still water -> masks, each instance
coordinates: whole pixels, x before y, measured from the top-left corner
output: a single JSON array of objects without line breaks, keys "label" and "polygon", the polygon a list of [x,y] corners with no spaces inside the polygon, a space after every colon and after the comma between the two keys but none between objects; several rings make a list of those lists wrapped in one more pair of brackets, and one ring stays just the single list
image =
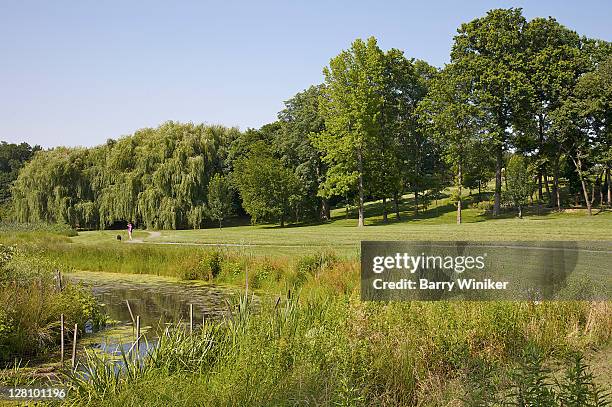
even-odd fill
[{"label": "still water", "polygon": [[68,275],[68,279],[74,283],[81,284],[90,290],[103,307],[104,311],[112,321],[117,321],[111,328],[86,336],[82,343],[84,347],[97,350],[118,357],[122,351],[127,353],[133,347],[135,335],[132,317],[140,316],[142,339],[137,353],[145,354],[150,346],[154,346],[159,336],[168,324],[183,324],[188,325],[190,304],[193,304],[195,330],[204,320],[219,319],[227,312],[227,301],[236,293],[236,289],[199,282],[179,280],[157,276],[94,272],[75,272]]}]

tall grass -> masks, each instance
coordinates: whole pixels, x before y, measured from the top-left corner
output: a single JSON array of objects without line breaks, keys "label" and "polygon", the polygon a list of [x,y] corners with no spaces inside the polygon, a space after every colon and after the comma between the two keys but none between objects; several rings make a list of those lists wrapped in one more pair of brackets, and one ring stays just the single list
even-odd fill
[{"label": "tall grass", "polygon": [[[303,291],[300,299],[296,296],[265,302],[259,312],[253,312],[252,303],[245,295],[233,303],[223,322],[208,324],[192,336],[178,327],[168,331],[144,361],[146,368],[132,369],[112,375],[101,369],[111,382],[108,386],[97,384],[96,389],[76,386],[72,394],[74,404],[117,405],[378,405],[430,405],[465,404],[465,400],[482,401],[485,393],[517,406],[516,389],[531,386],[533,371],[525,368],[525,349],[535,349],[542,360],[564,360],[579,351],[610,341],[610,330],[596,330],[595,326],[610,326],[609,304],[568,303],[564,304],[544,303],[537,305],[518,303],[361,303],[354,295],[315,299]],[[584,384],[574,392],[568,387],[558,387],[555,394],[568,396],[581,391],[593,398],[597,392],[603,401],[605,395],[595,386],[581,361],[564,382],[563,386]],[[492,376],[502,379],[481,381],[485,391],[477,391],[472,378]],[[102,360],[95,358],[86,362],[93,366],[87,371],[95,371]],[[591,310],[601,308],[595,315]]]},{"label": "tall grass", "polygon": [[80,287],[68,284],[60,290],[57,282],[54,278],[55,270],[63,270],[59,264],[32,256],[12,247],[0,245],[0,365],[24,358],[30,359],[56,349],[59,343],[60,333],[60,315],[65,314],[66,328],[78,323],[81,331],[88,321],[94,328],[105,322],[104,318],[96,301],[91,294]]},{"label": "tall grass", "polygon": [[527,302],[362,302],[359,297],[359,263],[325,252],[293,258],[252,256],[229,251],[182,247],[113,244],[97,247],[54,241],[41,244],[43,256],[67,263],[71,268],[134,273],[147,273],[244,285],[262,293],[256,309],[251,297],[245,295],[229,303],[226,319],[205,325],[202,330],[190,335],[178,327],[169,330],[143,361],[136,363],[126,359],[123,369],[98,355],[90,354],[83,363],[87,375],[73,377],[70,403],[98,405],[369,405],[384,406],[491,405],[495,400],[521,406],[518,393],[543,380],[551,386],[555,403],[560,403],[561,397],[583,394],[604,399],[604,394],[592,386],[584,364],[574,364],[573,373],[557,387],[541,370],[529,368],[527,349],[534,349],[541,367],[591,349],[609,345],[612,338],[612,304],[608,302],[545,302],[538,304]]}]

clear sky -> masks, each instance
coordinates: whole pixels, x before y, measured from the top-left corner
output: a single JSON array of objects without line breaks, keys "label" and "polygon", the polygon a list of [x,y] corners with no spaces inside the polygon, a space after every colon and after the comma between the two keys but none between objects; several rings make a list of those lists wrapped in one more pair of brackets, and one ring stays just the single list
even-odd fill
[{"label": "clear sky", "polygon": [[602,0],[562,1],[358,1],[285,0],[281,1],[124,1],[0,0],[0,140],[38,144],[46,147],[60,145],[94,145],[169,120],[201,122],[246,128],[257,127],[274,120],[284,101],[300,90],[322,81],[322,69],[332,57],[358,37],[376,36],[382,49],[401,48],[407,56],[423,59],[439,67],[447,62],[453,36],[460,24],[485,14],[488,9],[499,7],[522,7],[527,18],[554,16],[563,24],[583,35],[612,40],[612,2]]}]

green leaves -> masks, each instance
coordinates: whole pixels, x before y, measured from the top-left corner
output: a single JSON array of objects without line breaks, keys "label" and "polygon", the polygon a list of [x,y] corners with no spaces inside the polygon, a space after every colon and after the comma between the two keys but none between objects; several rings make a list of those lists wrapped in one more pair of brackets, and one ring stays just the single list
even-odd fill
[{"label": "green leaves", "polygon": [[16,215],[19,221],[38,221],[65,222],[74,226],[106,228],[117,221],[134,221],[149,228],[170,229],[188,226],[200,226],[204,217],[203,206],[206,202],[209,179],[214,175],[223,171],[229,142],[234,139],[238,130],[221,127],[168,122],[155,129],[143,129],[130,136],[90,149],[78,149],[58,148],[40,153],[24,168],[15,184],[14,191]]},{"label": "green leaves", "polygon": [[535,188],[533,180],[533,171],[529,167],[525,158],[520,155],[513,155],[510,159],[507,165],[505,174],[506,180],[506,190],[505,192],[507,200],[509,201],[519,208],[519,217],[523,216],[522,215],[521,207],[526,204],[529,198],[532,194]]},{"label": "green leaves", "polygon": [[300,199],[300,185],[297,176],[290,170],[284,167],[280,160],[272,156],[264,144],[258,144],[247,156],[236,163],[233,175],[233,182],[240,194],[243,208],[251,217],[253,222],[260,220],[278,220],[282,227],[295,205]]},{"label": "green leaves", "polygon": [[[209,217],[214,220],[218,221],[220,229],[222,226],[222,222],[227,216],[231,214],[233,193],[231,186],[227,178],[219,174],[215,174],[211,179],[208,185],[208,191],[206,211]],[[194,228],[200,223],[192,222]]]}]

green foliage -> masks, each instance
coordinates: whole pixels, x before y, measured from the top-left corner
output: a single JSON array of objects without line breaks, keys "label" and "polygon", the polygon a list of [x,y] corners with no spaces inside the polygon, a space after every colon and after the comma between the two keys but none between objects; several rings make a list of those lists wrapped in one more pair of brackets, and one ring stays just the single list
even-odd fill
[{"label": "green foliage", "polygon": [[301,191],[298,178],[292,171],[284,167],[280,160],[273,157],[264,145],[259,145],[250,152],[247,156],[236,163],[233,177],[233,181],[240,194],[243,207],[254,223],[260,220],[278,220],[282,227],[294,208],[296,202],[300,200]]},{"label": "green foliage", "polygon": [[297,262],[296,268],[298,272],[308,274],[315,275],[332,266],[338,259],[334,253],[327,251],[322,252],[318,253],[301,257]]},{"label": "green foliage", "polygon": [[505,194],[508,201],[515,205],[518,209],[519,217],[522,217],[522,208],[527,202],[529,198],[532,194],[535,186],[533,182],[532,170],[529,167],[525,158],[519,155],[513,155],[510,159],[507,166],[505,174],[506,182],[506,189]]},{"label": "green foliage", "polygon": [[[530,357],[528,351],[514,373],[503,366],[512,366],[518,346],[541,334],[532,354],[537,356],[555,334],[561,338],[555,349],[571,339],[566,334],[575,330],[574,324],[590,311],[588,304],[561,307],[552,303],[536,307],[518,303],[396,303],[390,304],[362,303],[353,296],[336,295],[316,297],[306,286],[299,297],[292,294],[255,303],[248,295],[229,302],[229,309],[223,321],[208,323],[192,335],[179,326],[169,328],[140,364],[127,360],[125,369],[112,369],[104,358],[91,353],[72,388],[69,401],[75,404],[114,405],[158,405],[162,399],[164,404],[247,405],[293,405],[305,400],[317,405],[439,405],[458,400],[457,393],[467,393],[464,398],[474,406],[497,405],[535,406],[560,405],[554,397],[555,404],[546,404],[551,397],[566,393],[552,383],[540,356]],[[465,386],[445,394],[453,384],[472,374],[486,377],[479,397],[467,378]],[[524,396],[520,404],[515,391],[520,385]],[[533,318],[538,319],[537,335],[533,330]],[[588,383],[590,379],[582,375],[580,382]],[[508,395],[506,386],[515,390]],[[487,400],[498,404],[485,404]]]},{"label": "green foliage", "polygon": [[587,366],[581,353],[575,351],[568,360],[568,366],[565,374],[564,381],[559,384],[560,390],[557,398],[562,406],[573,407],[583,406],[586,407],[600,407],[609,406],[611,403],[610,393],[604,391],[594,383],[594,377]]},{"label": "green foliage", "polygon": [[237,130],[220,127],[167,122],[156,129],[141,129],[131,136],[109,141],[104,145],[89,149],[56,148],[39,154],[22,169],[13,189],[17,220],[24,222],[42,221],[49,222],[64,222],[74,226],[97,228],[105,228],[118,221],[134,221],[149,228],[172,229],[200,223],[209,180],[223,169],[229,144],[237,134]]},{"label": "green foliage", "polygon": [[468,75],[456,64],[449,64],[436,78],[431,81],[429,94],[419,106],[419,115],[422,125],[431,130],[434,137],[442,148],[444,158],[453,172],[457,193],[453,200],[457,202],[457,222],[461,224],[462,198],[462,187],[465,181],[465,172],[470,163],[481,160],[481,156],[486,156],[487,152],[481,149],[481,137],[479,125],[481,111],[473,104],[469,102],[471,87],[471,81]]},{"label": "green foliage", "polygon": [[321,134],[325,129],[325,121],[320,112],[319,101],[324,91],[323,85],[317,85],[304,90],[285,102],[285,107],[278,115],[280,123],[280,130],[275,134],[274,146],[280,156],[281,161],[295,172],[299,179],[302,190],[302,199],[299,203],[299,210],[303,211],[303,217],[329,219],[329,208],[326,204],[326,198],[317,198],[319,187],[325,180],[327,169],[321,158],[320,154],[312,143],[312,139]]},{"label": "green foliage", "polygon": [[583,355],[579,352],[572,352],[567,361],[564,378],[560,381],[553,378],[550,369],[545,366],[546,360],[536,348],[530,347],[525,350],[519,368],[512,374],[513,390],[506,399],[506,405],[521,407],[533,406],[552,407],[601,407],[610,405],[609,393],[604,392],[594,381],[594,377],[585,363]]},{"label": "green foliage", "polygon": [[[12,184],[16,179],[19,171],[27,161],[31,159],[37,151],[41,150],[41,146],[31,146],[26,143],[14,144],[3,141],[0,144],[0,204],[4,203],[10,200],[11,196],[11,191],[10,191]],[[0,219],[4,219],[4,217],[0,217]]]},{"label": "green foliage", "polygon": [[208,251],[199,256],[190,256],[185,258],[181,265],[182,271],[183,273],[181,277],[186,280],[202,280],[211,281],[219,275],[221,271],[222,264],[224,260],[223,253],[217,250],[212,251]]},{"label": "green foliage", "polygon": [[357,191],[359,196],[359,226],[363,226],[364,216],[364,177],[373,163],[367,157],[369,152],[374,151],[380,130],[380,114],[384,99],[382,95],[385,65],[384,55],[373,36],[365,42],[359,39],[353,42],[350,50],[344,51],[330,60],[329,67],[324,68],[325,82],[324,93],[320,99],[320,109],[326,124],[326,130],[320,134],[312,136],[315,146],[323,155],[323,162],[328,165],[327,179],[321,187],[320,194],[326,197],[334,195],[344,196],[351,191]]},{"label": "green foliage", "polygon": [[223,220],[231,214],[233,208],[232,205],[233,192],[231,188],[231,185],[227,178],[219,174],[215,174],[211,179],[208,185],[208,197],[206,209],[209,217],[219,223],[221,229]]},{"label": "green foliage", "polygon": [[554,393],[551,382],[551,374],[550,370],[543,366],[544,360],[543,356],[534,347],[528,347],[522,359],[519,369],[514,375],[515,391],[509,397],[516,400],[516,406],[532,406],[553,407],[557,406]]},{"label": "green foliage", "polygon": [[0,245],[0,363],[26,357],[30,358],[53,350],[58,345],[60,333],[59,315],[64,313],[67,326],[78,323],[80,330],[84,330],[85,324],[89,322],[95,330],[107,321],[97,302],[89,292],[80,287],[68,284],[60,291],[55,276],[55,271],[65,269],[55,261],[41,258],[11,247]]},{"label": "green foliage", "polygon": [[524,31],[527,22],[520,9],[491,9],[486,16],[461,25],[455,38],[450,58],[459,71],[463,73],[470,85],[469,94],[470,104],[478,108],[482,113],[482,126],[489,138],[488,143],[496,160],[495,197],[495,215],[499,214],[501,195],[501,175],[503,164],[503,153],[512,146],[512,138],[527,114],[530,94],[529,81],[523,65]]}]

